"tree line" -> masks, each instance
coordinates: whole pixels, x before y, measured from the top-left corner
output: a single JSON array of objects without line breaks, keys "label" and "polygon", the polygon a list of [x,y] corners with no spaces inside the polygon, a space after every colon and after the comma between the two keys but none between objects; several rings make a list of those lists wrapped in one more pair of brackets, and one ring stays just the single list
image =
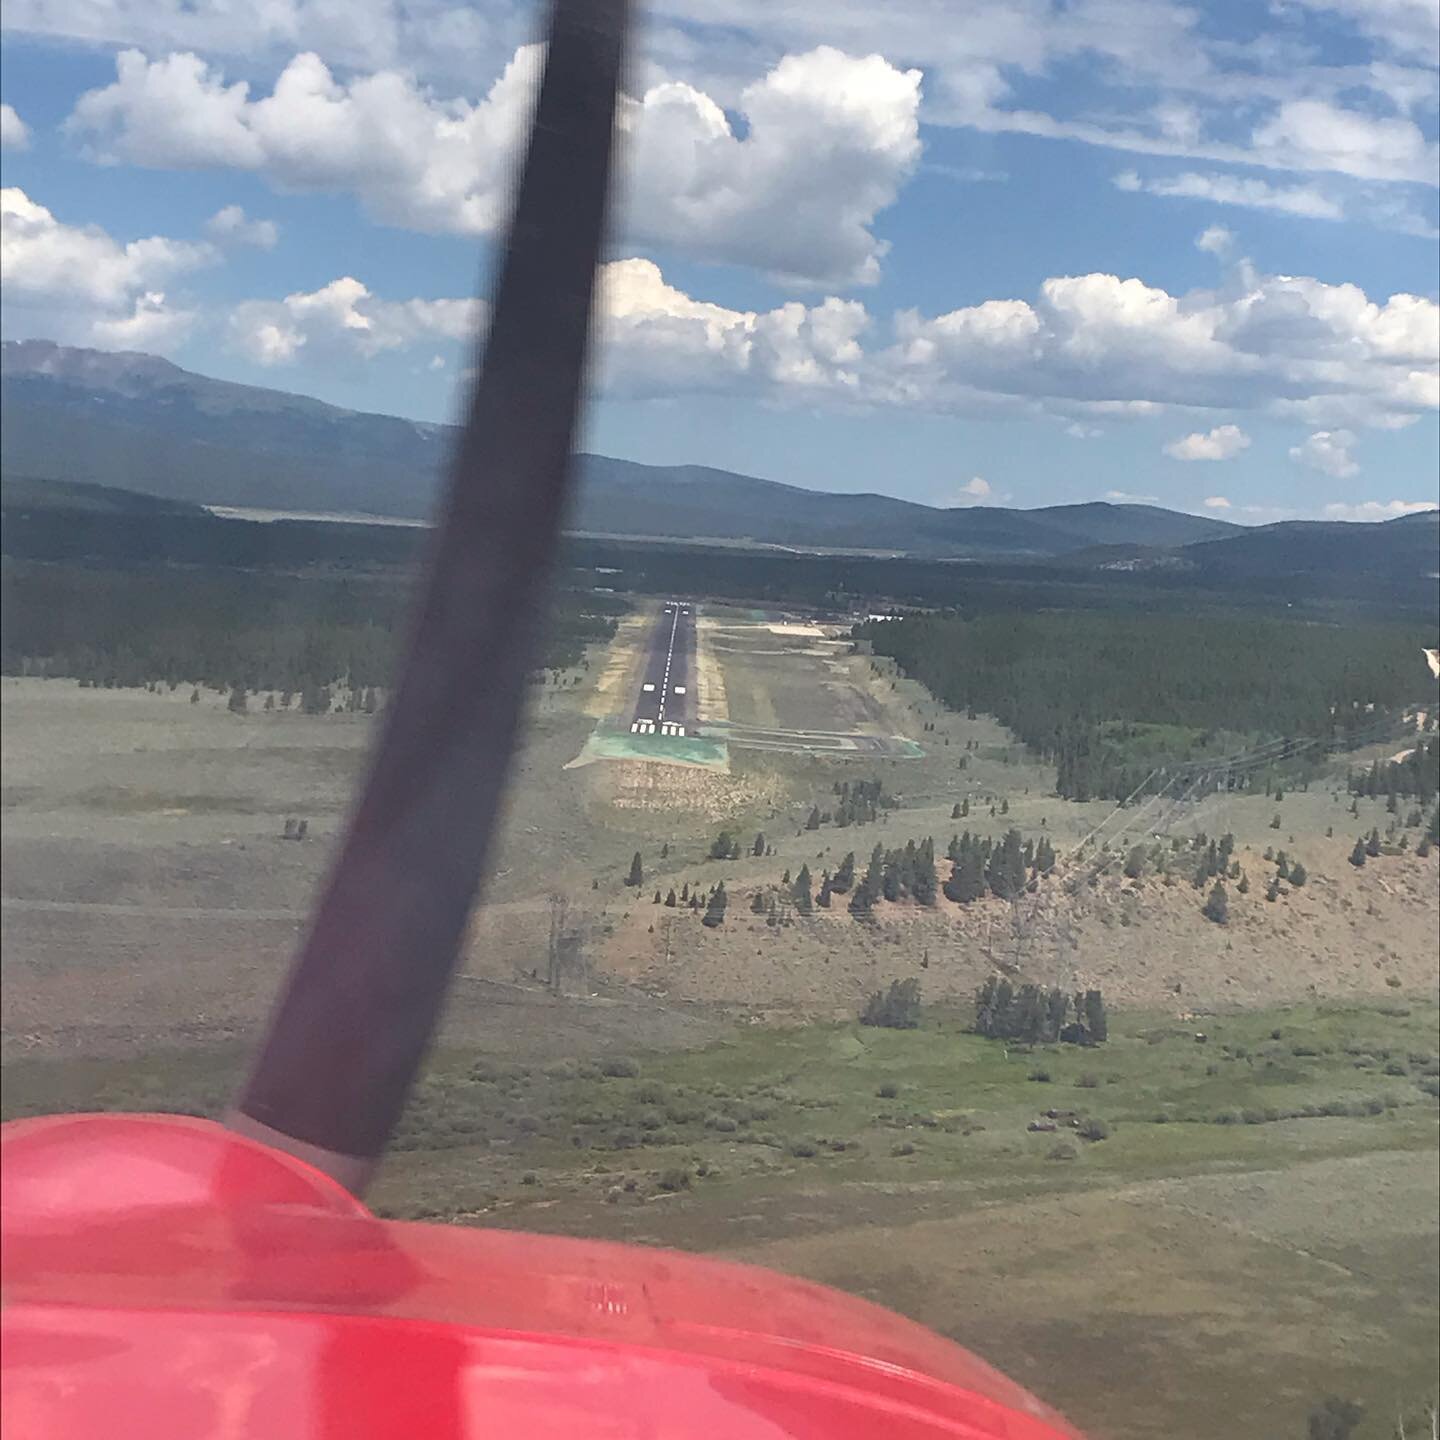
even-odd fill
[{"label": "tree line", "polygon": [[[936,907],[940,896],[965,906],[990,894],[1013,902],[1056,864],[1057,855],[1047,836],[1026,840],[1016,828],[997,840],[966,832],[951,838],[946,853],[951,872],[942,885],[938,877],[935,841],[929,836],[894,847],[875,844],[862,871],[854,851],[847,852],[833,870],[823,869],[817,886],[807,863],[793,876],[788,868],[772,892],[757,891],[750,902],[753,913],[778,916],[778,905],[787,904],[802,916],[833,908],[836,896],[845,897],[848,913],[857,920],[870,920],[879,904],[911,901],[924,907]],[[723,831],[711,849],[712,859],[733,853],[734,841]]]},{"label": "tree line", "polygon": [[1374,761],[1368,770],[1349,772],[1348,789],[1353,795],[1374,798],[1384,795],[1390,797],[1402,795],[1428,800],[1440,793],[1440,734],[1427,740],[1420,740],[1409,754],[1400,760]]},{"label": "tree line", "polygon": [[[362,697],[368,690],[388,684],[407,622],[411,586],[406,575],[392,571],[369,575],[263,572],[156,565],[114,568],[75,564],[42,564],[6,559],[0,567],[0,672],[9,675],[64,676],[108,688],[187,684],[231,692],[270,691],[312,697],[337,684]],[[542,666],[553,669],[578,663],[586,645],[613,637],[620,602],[577,589],[561,589],[554,594],[543,641]]]},{"label": "tree line", "polygon": [[1261,615],[1075,614],[918,615],[856,627],[856,634],[953,709],[994,714],[1038,756],[1057,765],[1057,793],[1078,800],[1126,797],[1158,766],[1218,757],[1261,739],[1313,738],[1342,749],[1352,737],[1372,734],[1390,716],[1398,730],[1405,708],[1427,692],[1428,679],[1418,658],[1424,635],[1409,623],[1326,625]]}]

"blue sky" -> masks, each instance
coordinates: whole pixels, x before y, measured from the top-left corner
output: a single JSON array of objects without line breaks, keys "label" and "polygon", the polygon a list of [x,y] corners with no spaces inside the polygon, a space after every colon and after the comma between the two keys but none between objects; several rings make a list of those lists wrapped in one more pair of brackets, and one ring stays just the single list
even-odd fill
[{"label": "blue sky", "polygon": [[[885,7],[854,0],[657,0],[649,6],[624,109],[624,196],[599,312],[603,349],[586,446],[643,461],[708,463],[823,489],[880,491],[941,504],[1042,504],[1130,497],[1251,523],[1292,516],[1377,519],[1436,502],[1440,464],[1437,230],[1437,0],[1282,0],[1181,5],[1170,0],[895,0]],[[154,352],[207,374],[303,392],[356,408],[446,419],[464,382],[486,271],[539,61],[532,6],[443,0],[198,0],[8,0],[3,12],[4,336]]]}]

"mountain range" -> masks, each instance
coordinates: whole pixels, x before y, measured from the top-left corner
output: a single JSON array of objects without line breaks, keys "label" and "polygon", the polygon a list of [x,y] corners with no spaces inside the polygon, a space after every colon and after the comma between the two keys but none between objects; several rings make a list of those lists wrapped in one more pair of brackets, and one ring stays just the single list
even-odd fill
[{"label": "mountain range", "polygon": [[[342,409],[307,397],[202,377],[155,356],[69,348],[43,341],[20,341],[0,346],[0,464],[11,475],[99,484],[192,503],[296,512],[417,518],[429,515],[455,428]],[[698,465],[654,466],[589,454],[580,456],[580,481],[571,525],[580,532],[663,538],[696,538],[817,549],[852,549],[959,558],[1057,556],[1096,545],[1178,546],[1238,533],[1238,526],[1146,505],[1080,504],[1025,510],[990,507],[937,508],[878,494],[828,493]]]},{"label": "mountain range", "polygon": [[[150,496],[181,504],[299,513],[417,519],[429,516],[456,430],[450,426],[350,411],[303,396],[199,376],[153,355],[69,348],[44,340],[0,345],[0,467],[6,478],[6,508],[43,499],[48,506],[118,507],[135,515]],[[1021,509],[985,506],[938,508],[882,495],[823,492],[698,465],[656,466],[584,453],[570,528],[593,535],[759,544],[801,550],[853,550],[940,559],[1010,561],[1043,560],[1092,570],[1182,570],[1208,581],[1376,576],[1433,590],[1440,520],[1432,511],[1377,524],[1290,522],[1251,528],[1147,505],[1092,503]],[[102,501],[90,486],[139,492]]]}]

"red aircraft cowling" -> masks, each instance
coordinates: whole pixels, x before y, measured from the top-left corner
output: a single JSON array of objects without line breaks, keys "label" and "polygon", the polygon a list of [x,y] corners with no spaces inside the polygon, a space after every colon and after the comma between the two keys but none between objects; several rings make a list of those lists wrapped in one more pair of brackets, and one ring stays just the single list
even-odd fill
[{"label": "red aircraft cowling", "polygon": [[105,1437],[109,1440],[253,1440],[678,1440],[1079,1440],[1063,1418],[966,1351],[887,1311],[829,1289],[758,1269],[670,1252],[521,1233],[381,1221],[334,1181],[303,1163],[200,1119],[91,1114],[14,1122],[0,1130],[5,1433],[18,1437]]}]

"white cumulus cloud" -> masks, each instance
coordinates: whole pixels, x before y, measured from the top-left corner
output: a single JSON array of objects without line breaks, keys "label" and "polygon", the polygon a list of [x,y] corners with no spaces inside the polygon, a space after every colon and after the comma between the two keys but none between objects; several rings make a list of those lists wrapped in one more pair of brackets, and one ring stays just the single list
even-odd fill
[{"label": "white cumulus cloud", "polygon": [[[750,265],[790,280],[831,284],[873,283],[886,247],[870,228],[919,161],[920,71],[897,69],[878,55],[857,57],[823,46],[804,54],[787,55],[737,96],[743,134],[711,96],[688,84],[668,81],[622,103],[620,118],[628,164],[624,229],[638,239],[675,245],[704,260]],[[530,109],[542,61],[541,46],[522,46],[479,103],[439,97],[401,71],[381,71],[342,82],[316,53],[298,54],[285,66],[268,95],[253,97],[246,81],[232,82],[196,54],[176,53],[153,61],[134,49],[117,55],[115,82],[81,96],[65,126],[95,161],[176,168],[229,167],[260,173],[279,189],[354,193],[377,220],[419,230],[468,234],[493,232],[507,214],[513,162]]]},{"label": "white cumulus cloud", "polygon": [[1412,514],[1423,513],[1440,509],[1440,504],[1433,500],[1421,501],[1408,501],[1394,499],[1387,501],[1373,500],[1355,503],[1332,503],[1324,506],[1324,514],[1327,519],[1368,522],[1389,520]]},{"label": "white cumulus cloud", "polygon": [[1435,186],[1440,170],[1440,147],[1427,139],[1418,124],[1406,117],[1372,115],[1317,98],[1288,100],[1254,130],[1252,144],[1256,157],[1289,169],[1334,171],[1363,179],[1409,181]]},{"label": "white cumulus cloud", "polygon": [[1166,454],[1180,461],[1221,461],[1230,459],[1251,445],[1250,437],[1235,424],[1225,424],[1204,432],[1191,433],[1162,447]]},{"label": "white cumulus cloud", "polygon": [[1215,495],[1204,498],[1203,503],[1204,508],[1221,511],[1232,509],[1232,503],[1227,497]]},{"label": "white cumulus cloud", "polygon": [[27,149],[30,141],[30,129],[9,103],[0,103],[0,149],[13,150]]},{"label": "white cumulus cloud", "polygon": [[242,207],[231,204],[216,212],[206,223],[206,232],[220,245],[247,245],[262,249],[273,249],[278,240],[279,230],[274,220],[249,218]]},{"label": "white cumulus cloud", "polygon": [[293,293],[278,301],[250,300],[237,305],[229,316],[228,331],[231,345],[261,365],[283,365],[296,360],[302,352],[320,362],[335,358],[367,358],[416,344],[432,344],[437,337],[460,341],[473,336],[485,312],[481,301],[460,299],[411,299],[399,302],[378,298],[355,277],[343,276],[314,291]]},{"label": "white cumulus cloud", "polygon": [[1223,225],[1210,225],[1195,238],[1195,247],[1203,252],[1219,255],[1227,253],[1234,245],[1235,234]]},{"label": "white cumulus cloud", "polygon": [[1360,468],[1350,452],[1357,439],[1353,432],[1344,429],[1315,431],[1300,445],[1289,449],[1290,459],[1335,478],[1348,478],[1358,473]]},{"label": "white cumulus cloud", "polygon": [[165,285],[179,276],[216,259],[211,246],[154,236],[121,244],[99,226],[69,226],[16,186],[0,190],[0,263],[4,276],[3,298],[7,312],[24,311],[32,321],[44,317],[44,334],[85,343],[130,346],[171,342],[190,325],[194,313],[166,305]]}]

